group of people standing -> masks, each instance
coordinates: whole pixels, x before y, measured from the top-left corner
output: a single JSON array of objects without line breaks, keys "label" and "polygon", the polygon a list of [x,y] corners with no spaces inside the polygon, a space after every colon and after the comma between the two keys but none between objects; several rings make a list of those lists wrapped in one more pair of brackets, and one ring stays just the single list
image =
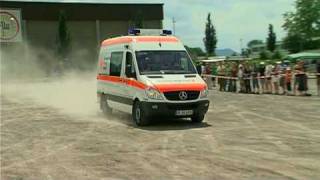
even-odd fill
[{"label": "group of people standing", "polygon": [[[212,76],[204,76],[209,88],[215,87],[217,83],[220,91],[233,92],[246,93],[263,94],[261,93],[270,94],[297,95],[308,95],[308,78],[305,66],[303,61],[298,61],[295,65],[291,67],[288,65],[279,63],[275,64],[266,64],[262,61],[260,64],[238,63],[231,63],[227,64],[223,62],[219,62],[218,64],[214,64],[206,63],[202,68],[202,74],[209,75]],[[319,74],[318,76],[318,94],[320,85]],[[318,63],[318,72],[320,69],[320,63]]]}]

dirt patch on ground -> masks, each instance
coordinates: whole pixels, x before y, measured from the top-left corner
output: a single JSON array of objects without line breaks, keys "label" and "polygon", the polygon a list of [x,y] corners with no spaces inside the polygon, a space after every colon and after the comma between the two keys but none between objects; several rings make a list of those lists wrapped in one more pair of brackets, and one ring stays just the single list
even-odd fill
[{"label": "dirt patch on ground", "polygon": [[268,179],[320,179],[320,99],[316,97],[292,97],[261,95],[246,95],[222,93],[211,91],[210,98],[214,105],[210,107],[204,123],[200,124],[193,124],[186,120],[158,119],[153,125],[143,128],[138,128],[134,126],[129,115],[117,112],[111,117],[104,117],[99,111],[95,96],[95,80],[90,78],[73,81],[51,81],[32,83],[3,84],[1,103],[1,180],[53,180],[66,179],[70,180],[145,179],[157,180],[166,179]]}]

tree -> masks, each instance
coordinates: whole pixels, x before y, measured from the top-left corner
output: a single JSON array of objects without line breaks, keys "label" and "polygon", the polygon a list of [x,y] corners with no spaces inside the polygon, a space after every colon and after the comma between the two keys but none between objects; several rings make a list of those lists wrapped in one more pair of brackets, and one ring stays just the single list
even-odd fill
[{"label": "tree", "polygon": [[274,52],[274,51],[276,48],[276,34],[274,33],[273,26],[272,24],[269,24],[269,33],[267,39],[267,49],[272,52]]},{"label": "tree", "polygon": [[238,56],[238,54],[239,53],[235,52],[230,56]]},{"label": "tree", "polygon": [[261,51],[263,52],[260,52],[259,56],[261,57],[258,57],[262,60],[266,60],[270,58],[270,54],[266,51]]},{"label": "tree", "polygon": [[274,52],[272,56],[272,59],[277,60],[283,59],[282,58],[282,53],[281,55],[280,50],[279,52],[278,50]]},{"label": "tree", "polygon": [[58,28],[57,43],[57,50],[58,56],[62,59],[60,60],[64,60],[67,58],[71,48],[70,45],[71,40],[69,31],[67,25],[66,20],[66,16],[64,12],[62,11],[60,11],[59,16]]},{"label": "tree", "polygon": [[[286,12],[284,15],[285,24],[284,22],[283,27],[288,33],[285,39],[286,43],[285,45],[290,52],[298,52],[304,50],[318,48],[320,47],[320,42],[314,39],[320,36],[320,0],[295,0],[295,10],[290,12]],[[295,44],[292,42],[295,40],[299,40],[299,43]]]},{"label": "tree", "polygon": [[247,47],[250,48],[251,48],[256,45],[263,44],[263,41],[261,40],[250,40],[252,41],[248,42]]},{"label": "tree", "polygon": [[243,49],[245,48],[241,49],[241,56],[245,57],[249,57],[249,56],[251,53],[250,49]]},{"label": "tree", "polygon": [[289,51],[291,53],[297,53],[303,50],[303,47],[305,42],[302,38],[302,37],[297,34],[288,34],[283,40],[283,47]]},{"label": "tree", "polygon": [[216,31],[211,19],[211,15],[212,14],[208,13],[206,26],[205,31],[205,36],[203,40],[207,54],[209,55],[207,56],[215,55],[216,43],[217,45]]},{"label": "tree", "polygon": [[197,58],[200,56],[204,56],[206,55],[201,48],[197,47],[193,48],[191,47],[185,46],[186,49],[189,54],[193,60],[199,59]]}]

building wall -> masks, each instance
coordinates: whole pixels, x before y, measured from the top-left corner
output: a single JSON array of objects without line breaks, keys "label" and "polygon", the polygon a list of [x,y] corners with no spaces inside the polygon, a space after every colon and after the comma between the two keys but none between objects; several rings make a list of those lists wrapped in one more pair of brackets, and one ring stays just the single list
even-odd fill
[{"label": "building wall", "polygon": [[[127,35],[128,30],[130,26],[130,22],[126,21],[101,21],[68,21],[67,23],[68,29],[70,33],[71,39],[71,58],[82,66],[87,62],[95,63],[100,43],[104,40],[111,37],[122,35]],[[57,42],[56,44],[58,29],[58,21],[43,21],[25,20],[25,28],[24,39],[28,44],[28,45],[34,49],[37,49],[39,54],[46,54],[49,52],[53,55],[57,47]],[[154,20],[144,21],[144,28],[150,28],[157,29],[162,28],[162,22]]]},{"label": "building wall", "polygon": [[[55,55],[57,48],[58,20],[59,14],[62,10],[66,14],[67,22],[71,37],[71,54],[68,61],[74,62],[78,65],[85,67],[88,63],[95,65],[100,43],[105,39],[115,36],[122,35],[126,35],[129,27],[131,27],[132,22],[138,15],[144,17],[144,28],[157,29],[162,28],[163,12],[163,4],[129,4],[89,3],[41,2],[24,2],[6,1],[1,3],[1,7],[16,9],[21,9],[22,19],[22,30],[23,42],[7,43],[1,41],[1,46],[0,51],[5,53],[1,53],[1,59],[8,61],[23,61],[27,63],[31,60],[31,57],[45,66],[51,63],[59,63]],[[8,53],[17,51],[20,53]],[[53,67],[56,65],[49,65]]]}]

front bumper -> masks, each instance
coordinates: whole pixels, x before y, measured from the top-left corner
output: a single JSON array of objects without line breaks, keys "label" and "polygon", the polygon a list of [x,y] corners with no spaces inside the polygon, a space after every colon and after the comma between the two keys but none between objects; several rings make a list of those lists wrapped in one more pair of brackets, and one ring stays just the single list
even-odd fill
[{"label": "front bumper", "polygon": [[[199,100],[201,101],[193,102],[176,103],[160,102],[141,102],[141,107],[145,114],[145,115],[149,117],[154,116],[175,117],[190,117],[204,114],[208,111],[209,105],[210,104],[209,100]],[[191,115],[180,116],[176,116],[176,111],[179,110],[193,110],[193,114]]]}]

